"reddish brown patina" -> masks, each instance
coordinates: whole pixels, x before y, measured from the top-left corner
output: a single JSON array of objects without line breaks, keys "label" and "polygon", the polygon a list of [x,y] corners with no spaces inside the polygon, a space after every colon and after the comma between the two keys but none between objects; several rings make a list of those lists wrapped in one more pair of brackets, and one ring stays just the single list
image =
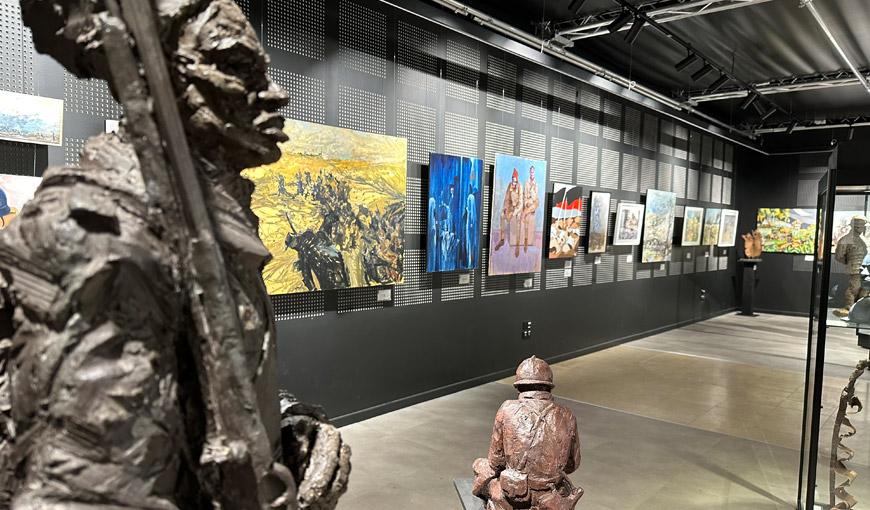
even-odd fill
[{"label": "reddish brown patina", "polygon": [[475,474],[473,493],[486,501],[486,510],[534,509],[539,510],[573,510],[584,493],[582,488],[574,488],[567,476],[578,468],[581,456],[576,418],[570,410],[554,402],[551,391],[554,386],[552,370],[546,362],[533,356],[523,361],[518,368],[514,385],[520,393],[518,399],[504,402],[496,416],[488,457],[475,460],[473,467]]}]

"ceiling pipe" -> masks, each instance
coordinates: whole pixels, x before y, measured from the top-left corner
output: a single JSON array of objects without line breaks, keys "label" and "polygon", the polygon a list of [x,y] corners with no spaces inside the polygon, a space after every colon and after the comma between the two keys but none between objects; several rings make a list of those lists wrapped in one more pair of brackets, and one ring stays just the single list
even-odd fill
[{"label": "ceiling pipe", "polygon": [[820,130],[870,126],[870,122],[861,122],[859,123],[848,123],[830,124],[808,125],[804,126],[791,124],[786,126],[767,128],[761,128],[754,130],[755,133],[760,134],[764,134],[784,132],[788,133],[798,131]]},{"label": "ceiling pipe", "polygon": [[868,93],[870,93],[870,84],[857,67],[847,55],[834,36],[814,5],[812,0],[801,0],[801,7],[806,7],[810,12],[818,24],[829,40],[832,45],[847,64],[853,73]]}]

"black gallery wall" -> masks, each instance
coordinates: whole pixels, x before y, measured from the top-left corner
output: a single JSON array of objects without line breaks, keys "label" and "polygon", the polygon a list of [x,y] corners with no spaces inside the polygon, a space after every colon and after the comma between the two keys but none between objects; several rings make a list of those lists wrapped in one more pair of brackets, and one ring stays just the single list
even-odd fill
[{"label": "black gallery wall", "polygon": [[[278,335],[280,384],[306,401],[319,403],[342,424],[509,375],[520,360],[532,354],[556,361],[734,310],[737,248],[675,247],[670,263],[641,265],[639,248],[614,246],[598,256],[579,254],[566,274],[565,262],[544,262],[540,272],[528,275],[486,277],[487,233],[483,232],[483,267],[469,274],[467,286],[457,273],[425,274],[427,164],[429,151],[478,156],[490,167],[498,153],[548,160],[548,190],[554,181],[580,184],[586,196],[592,191],[610,192],[614,208],[619,201],[643,202],[648,188],[672,191],[678,195],[677,232],[685,205],[739,209],[745,222],[742,198],[747,172],[755,157],[739,146],[550,69],[375,0],[239,0],[272,57],[271,77],[290,92],[291,102],[283,111],[287,117],[407,138],[409,142],[405,253],[405,283],[394,288],[391,302],[378,302],[378,287],[273,297]],[[66,126],[62,149],[0,142],[3,172],[39,176],[48,164],[76,164],[83,140],[104,130],[105,121],[121,114],[104,83],[77,80],[48,59],[35,54],[27,31],[21,27],[17,0],[0,0],[6,31],[0,31],[0,50],[12,57],[0,60],[0,89],[65,99]],[[532,339],[521,339],[522,324],[532,322]],[[488,202],[489,186],[484,187],[484,204]],[[484,224],[490,218],[484,205]]]}]

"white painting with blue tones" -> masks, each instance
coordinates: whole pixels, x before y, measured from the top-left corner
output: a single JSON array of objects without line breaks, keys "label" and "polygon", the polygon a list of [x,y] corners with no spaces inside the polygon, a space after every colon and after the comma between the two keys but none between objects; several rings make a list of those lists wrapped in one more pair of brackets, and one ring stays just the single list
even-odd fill
[{"label": "white painting with blue tones", "polygon": [[63,139],[63,124],[64,102],[61,100],[4,91],[0,91],[0,139],[21,142],[45,145],[61,146]]},{"label": "white painting with blue tones", "polygon": [[478,267],[479,262],[481,223],[481,188],[483,173],[483,161],[476,158],[431,153],[429,169],[428,222],[427,249],[427,272],[459,271],[472,270]]}]

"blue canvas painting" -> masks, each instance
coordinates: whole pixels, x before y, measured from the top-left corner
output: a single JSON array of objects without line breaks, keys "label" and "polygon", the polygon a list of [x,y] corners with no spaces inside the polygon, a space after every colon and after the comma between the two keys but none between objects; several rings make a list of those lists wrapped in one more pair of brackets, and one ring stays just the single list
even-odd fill
[{"label": "blue canvas painting", "polygon": [[483,173],[483,161],[479,159],[432,153],[430,157],[429,176],[427,254],[427,272],[433,272],[473,270],[478,267],[479,260],[481,224],[480,218],[481,204],[481,188]]},{"label": "blue canvas painting", "polygon": [[62,100],[4,91],[0,91],[0,140],[6,140],[29,143],[58,146],[62,145],[63,135],[63,122],[64,104]]}]

